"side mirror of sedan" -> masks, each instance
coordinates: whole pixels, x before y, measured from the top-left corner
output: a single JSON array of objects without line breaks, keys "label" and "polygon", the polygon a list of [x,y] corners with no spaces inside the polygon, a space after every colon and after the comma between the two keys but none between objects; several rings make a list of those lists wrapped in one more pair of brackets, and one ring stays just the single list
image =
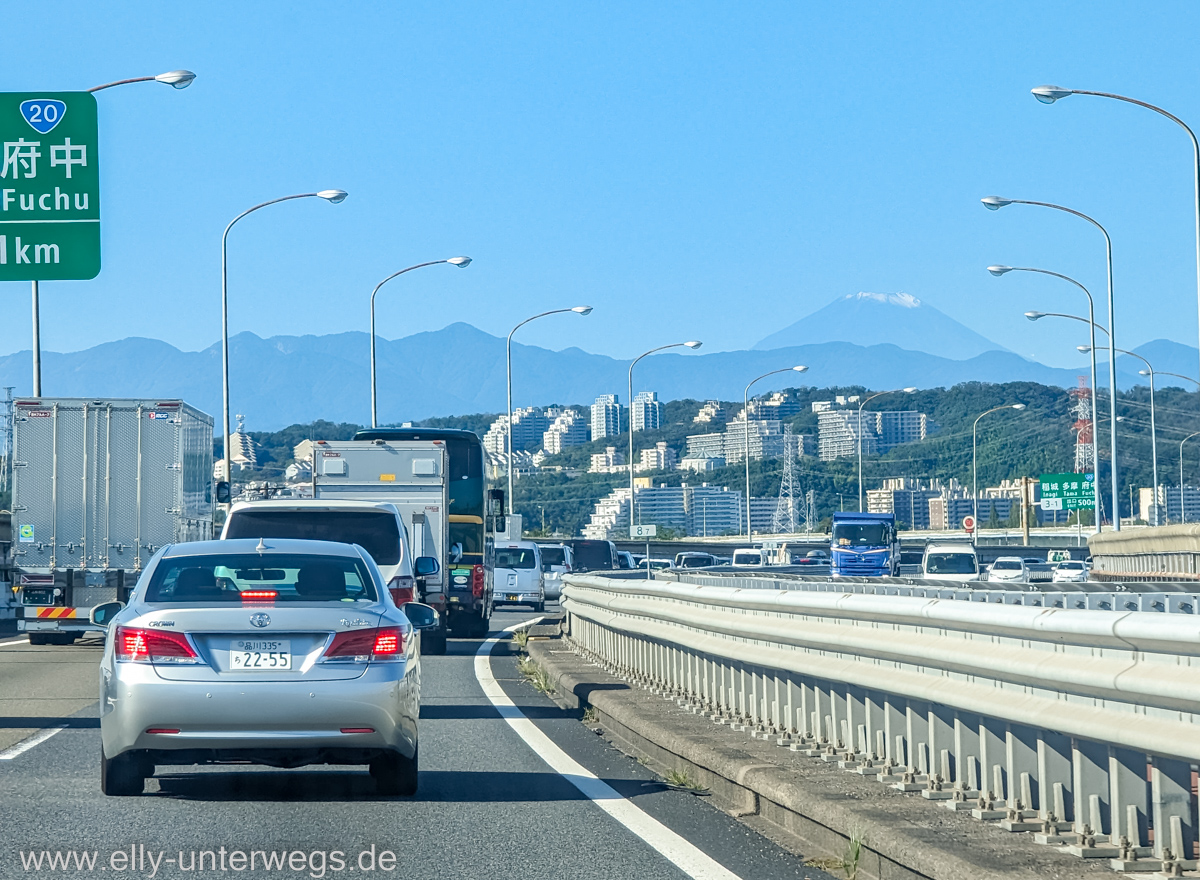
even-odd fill
[{"label": "side mirror of sedan", "polygon": [[111,602],[101,604],[92,608],[89,617],[91,623],[100,626],[105,626],[126,606],[121,602]]},{"label": "side mirror of sedan", "polygon": [[440,625],[439,613],[431,606],[415,602],[408,602],[403,605],[402,609],[414,629],[420,631],[437,629]]},{"label": "side mirror of sedan", "polygon": [[416,577],[428,577],[436,574],[440,571],[440,566],[438,561],[435,557],[424,556],[415,558],[414,565],[414,573]]}]

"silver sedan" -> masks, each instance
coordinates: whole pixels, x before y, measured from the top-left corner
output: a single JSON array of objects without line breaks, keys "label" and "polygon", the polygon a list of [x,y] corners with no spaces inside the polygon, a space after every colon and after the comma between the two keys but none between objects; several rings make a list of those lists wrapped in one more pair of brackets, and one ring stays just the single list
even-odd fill
[{"label": "silver sedan", "polygon": [[101,785],[105,795],[139,795],[157,765],[249,762],[290,769],[310,764],[368,764],[379,793],[413,795],[417,789],[420,665],[419,630],[437,628],[437,612],[417,602],[396,607],[372,558],[358,545],[302,540],[246,539],[172,545],[159,550],[142,574],[126,608],[114,603],[94,608],[93,621],[107,626],[107,641],[100,667]]}]

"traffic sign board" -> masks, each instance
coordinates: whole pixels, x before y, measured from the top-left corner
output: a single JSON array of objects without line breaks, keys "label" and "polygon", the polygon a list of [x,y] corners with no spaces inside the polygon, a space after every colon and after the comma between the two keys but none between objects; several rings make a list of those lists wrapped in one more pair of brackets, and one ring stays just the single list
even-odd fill
[{"label": "traffic sign board", "polygon": [[963,529],[969,533],[973,532],[975,528],[975,519],[973,515],[968,515],[963,518],[962,523]]},{"label": "traffic sign board", "polygon": [[97,108],[95,96],[87,92],[62,92],[54,93],[0,93],[0,281],[45,280],[84,280],[96,277],[101,267]]},{"label": "traffic sign board", "polygon": [[656,537],[656,525],[635,525],[631,527],[630,534],[630,538],[651,538]]},{"label": "traffic sign board", "polygon": [[1048,511],[1061,510],[1094,509],[1094,475],[1090,473],[1067,473],[1065,474],[1043,474],[1040,478],[1040,486],[1041,494],[1040,505],[1042,509]]}]

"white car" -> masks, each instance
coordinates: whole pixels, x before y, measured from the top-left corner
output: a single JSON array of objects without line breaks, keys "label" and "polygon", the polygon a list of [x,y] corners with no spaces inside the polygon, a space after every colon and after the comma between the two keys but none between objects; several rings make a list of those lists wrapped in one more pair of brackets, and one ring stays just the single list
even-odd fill
[{"label": "white car", "polygon": [[1052,575],[1052,583],[1078,583],[1087,582],[1089,575],[1089,571],[1085,562],[1074,560],[1067,560],[1057,564]]},{"label": "white car", "polygon": [[1028,570],[1024,560],[1019,557],[1000,557],[988,568],[988,582],[1028,583]]},{"label": "white car", "polygon": [[543,613],[545,604],[545,594],[541,552],[538,545],[531,541],[497,543],[495,550],[494,581],[494,606],[522,604],[531,606],[537,613]]},{"label": "white car", "polygon": [[732,559],[732,567],[759,567],[763,565],[763,554],[761,549],[739,549],[735,550]]},{"label": "white car", "polygon": [[562,577],[572,571],[573,552],[570,547],[564,544],[538,544],[541,556],[545,598],[557,600],[561,597]]},{"label": "white car", "polygon": [[924,551],[922,565],[922,578],[933,580],[949,580],[958,581],[973,580],[978,577],[978,560],[973,546],[967,543],[929,543]]}]

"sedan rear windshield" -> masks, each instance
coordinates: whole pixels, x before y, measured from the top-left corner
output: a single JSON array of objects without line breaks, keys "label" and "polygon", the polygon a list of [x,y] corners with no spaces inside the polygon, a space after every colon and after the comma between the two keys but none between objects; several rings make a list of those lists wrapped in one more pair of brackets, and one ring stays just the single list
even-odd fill
[{"label": "sedan rear windshield", "polygon": [[402,547],[395,514],[386,511],[290,510],[250,510],[236,510],[230,518],[225,538],[249,538],[306,539],[358,544],[364,547],[378,565],[396,565],[402,559]]},{"label": "sedan rear windshield", "polygon": [[993,570],[1005,571],[1010,570],[1020,570],[1022,566],[1021,562],[1013,560],[998,560],[992,565]]},{"label": "sedan rear windshield", "polygon": [[377,591],[363,561],[351,557],[299,554],[221,554],[213,555],[169,557],[159,561],[147,590],[145,601],[149,603],[187,603],[318,602],[345,603],[377,600]]},{"label": "sedan rear windshield", "polygon": [[536,553],[530,549],[505,548],[496,550],[495,568],[508,569],[534,569],[536,565]]}]

